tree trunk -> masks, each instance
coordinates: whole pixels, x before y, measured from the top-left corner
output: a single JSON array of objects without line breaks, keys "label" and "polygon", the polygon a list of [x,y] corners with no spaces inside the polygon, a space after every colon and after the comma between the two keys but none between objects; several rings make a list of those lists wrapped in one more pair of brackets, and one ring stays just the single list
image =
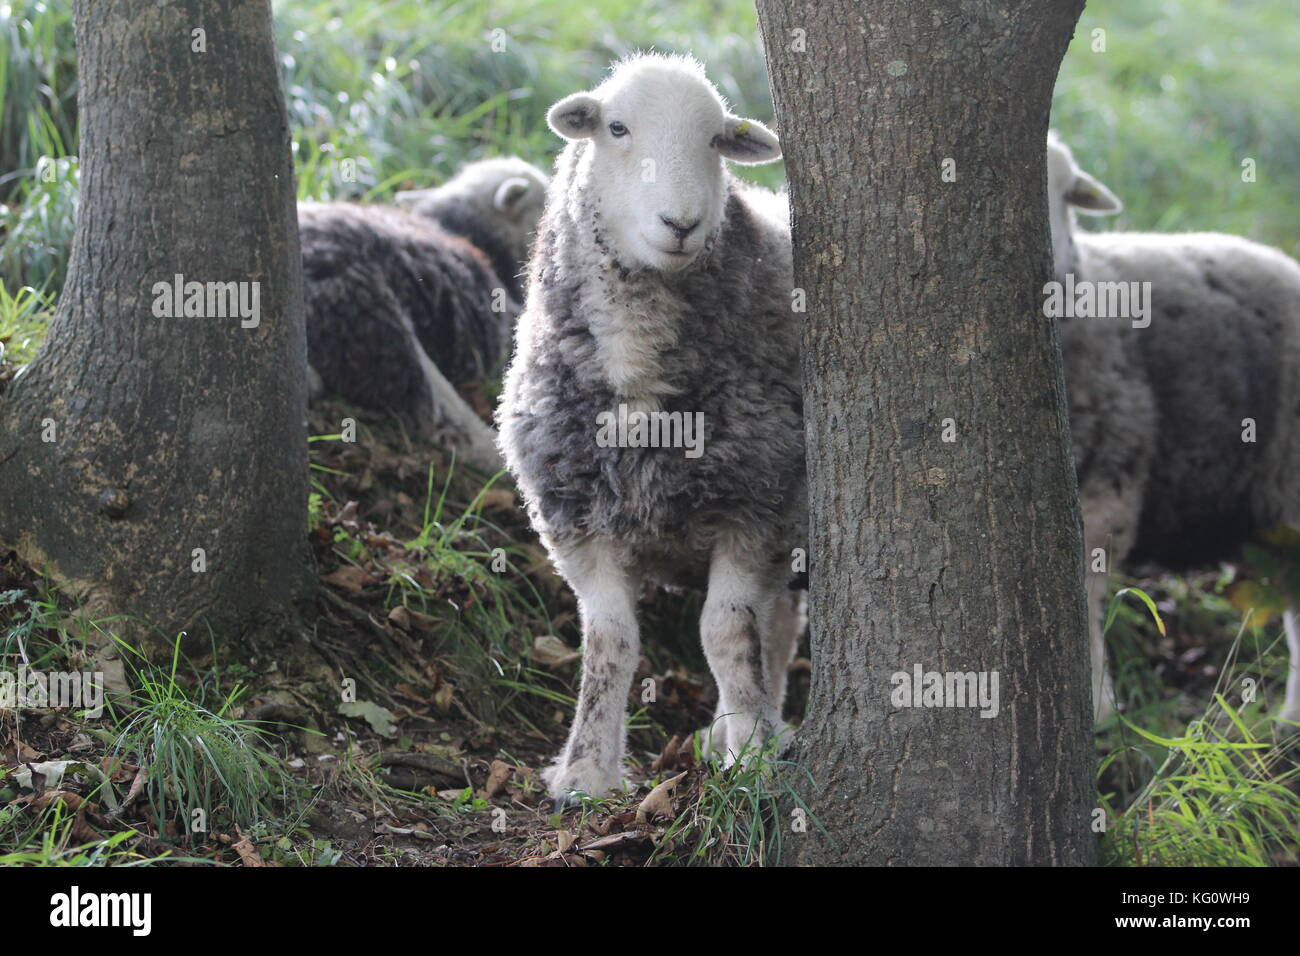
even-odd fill
[{"label": "tree trunk", "polygon": [[[128,615],[172,637],[181,628],[226,641],[279,620],[311,583],[306,537],[305,342],[293,172],[268,0],[79,0],[74,9],[80,80],[82,194],[67,284],[42,351],[0,400],[0,539],[82,595],[93,612]],[[190,283],[235,283],[195,297]]]},{"label": "tree trunk", "polygon": [[[812,826],[794,842],[799,863],[914,864],[1087,864],[1094,860],[1094,785],[1081,535],[1057,333],[1042,311],[1042,288],[1051,276],[1045,196],[1045,143],[1052,86],[1083,0],[1048,0],[1033,5],[954,0],[758,0],[794,208],[796,283],[806,291],[805,402],[809,477],[813,688],[794,756],[812,777],[795,781],[830,840]],[[908,698],[918,666],[922,672],[971,672],[997,685],[1000,708],[994,718],[943,695],[948,706],[914,706]]]}]

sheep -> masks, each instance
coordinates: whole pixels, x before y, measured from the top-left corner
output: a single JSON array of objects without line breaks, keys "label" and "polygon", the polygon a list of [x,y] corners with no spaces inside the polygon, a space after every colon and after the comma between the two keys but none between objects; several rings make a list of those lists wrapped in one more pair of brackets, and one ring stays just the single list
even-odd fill
[{"label": "sheep", "polygon": [[498,276],[505,280],[507,289],[517,302],[523,301],[522,271],[527,262],[530,243],[543,210],[549,177],[534,165],[517,157],[501,157],[468,163],[450,180],[441,186],[427,189],[397,192],[395,202],[398,207],[435,222],[448,232],[466,238],[488,255]]},{"label": "sheep", "polygon": [[[568,143],[559,157],[529,269],[528,292],[497,416],[500,447],[540,538],[579,602],[584,659],[577,706],[566,747],[544,777],[559,808],[577,791],[602,796],[622,784],[625,698],[640,654],[635,603],[643,582],[708,585],[699,627],[705,654],[719,689],[719,719],[713,731],[728,761],[781,733],[780,698],[799,623],[788,590],[790,552],[804,543],[806,519],[799,324],[791,309],[792,257],[788,222],[781,222],[779,199],[735,180],[723,160],[756,165],[780,158],[778,138],[762,123],[733,115],[696,60],[645,53],[622,60],[597,88],[561,99],[547,112],[548,125]],[[653,441],[615,441],[611,423],[636,416],[678,429],[688,448],[652,447]],[[690,422],[702,422],[698,446],[689,444]]]},{"label": "sheep", "polygon": [[[1059,280],[1151,284],[1146,320],[1072,318],[1059,323],[1087,554],[1105,548],[1113,565],[1130,558],[1177,569],[1233,557],[1239,546],[1259,531],[1300,520],[1300,265],[1280,251],[1232,235],[1075,232],[1075,211],[1113,215],[1122,205],[1106,187],[1078,168],[1068,147],[1053,135],[1048,142],[1049,219]],[[1106,576],[1094,573],[1089,584],[1094,703],[1100,720],[1113,708],[1102,632]],[[1291,659],[1281,720],[1300,721],[1300,622],[1294,605],[1282,618]]]},{"label": "sheep", "polygon": [[454,445],[465,462],[492,474],[502,468],[493,431],[460,396],[456,387],[497,374],[505,362],[523,291],[518,278],[540,213],[548,176],[518,158],[473,162],[442,187],[397,195],[405,210],[376,205],[302,203],[299,209],[309,359],[313,398],[328,389],[361,406],[391,409],[409,419],[423,437]]}]

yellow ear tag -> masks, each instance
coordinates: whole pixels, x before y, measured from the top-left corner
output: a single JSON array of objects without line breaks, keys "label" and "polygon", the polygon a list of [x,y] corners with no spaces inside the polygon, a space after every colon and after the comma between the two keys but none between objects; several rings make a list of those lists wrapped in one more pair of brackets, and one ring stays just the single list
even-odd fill
[{"label": "yellow ear tag", "polygon": [[746,119],[736,124],[733,130],[733,135],[742,136],[746,134],[751,126],[751,122]]}]

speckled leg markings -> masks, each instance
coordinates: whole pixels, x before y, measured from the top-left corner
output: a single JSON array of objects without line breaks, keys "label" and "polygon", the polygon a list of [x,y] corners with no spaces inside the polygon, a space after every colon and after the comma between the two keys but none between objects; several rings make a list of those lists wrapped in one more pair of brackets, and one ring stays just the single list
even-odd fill
[{"label": "speckled leg markings", "polygon": [[618,789],[623,781],[626,698],[639,657],[639,637],[635,609],[635,584],[621,566],[615,549],[601,542],[590,542],[556,555],[558,567],[577,596],[583,632],[582,676],[577,705],[567,744],[555,764],[543,774],[558,810],[572,802],[572,790],[600,797]]},{"label": "speckled leg markings", "polygon": [[746,748],[757,749],[781,728],[778,706],[773,697],[773,679],[769,676],[768,651],[776,600],[784,598],[781,579],[768,568],[752,562],[743,549],[722,543],[715,549],[710,568],[708,590],[700,625],[704,652],[719,688],[719,713],[727,715],[721,723],[713,726],[713,749],[718,749],[719,730],[725,741],[725,762],[730,763]]}]

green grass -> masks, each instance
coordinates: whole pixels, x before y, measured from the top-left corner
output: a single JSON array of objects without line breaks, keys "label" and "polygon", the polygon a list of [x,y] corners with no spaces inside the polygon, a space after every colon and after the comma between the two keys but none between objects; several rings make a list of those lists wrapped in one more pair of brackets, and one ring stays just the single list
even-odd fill
[{"label": "green grass", "polygon": [[[449,508],[448,494],[455,472],[454,461],[435,500],[434,473],[429,469],[422,528],[416,537],[405,544],[412,557],[440,576],[451,576],[463,581],[473,598],[464,606],[456,609],[442,630],[438,650],[451,660],[467,711],[486,725],[497,725],[508,715],[531,726],[539,715],[539,700],[555,700],[555,680],[529,662],[534,637],[553,634],[545,601],[522,572],[518,563],[523,557],[504,532],[482,515],[482,501],[498,478],[489,479],[464,508]],[[407,574],[394,577],[387,603],[436,616],[449,606],[444,602],[432,602],[428,593]]]},{"label": "green grass", "polygon": [[[0,768],[0,865],[131,865],[188,859],[165,845],[207,841],[214,833],[234,833],[237,827],[254,838],[295,826],[294,819],[303,804],[298,786],[257,724],[230,716],[247,689],[215,662],[198,668],[182,655],[178,639],[168,660],[159,665],[116,636],[117,619],[89,619],[45,582],[35,595],[18,589],[0,592],[0,670],[15,671],[22,665],[38,671],[95,671],[100,667],[90,655],[92,644],[114,641],[130,679],[130,696],[106,696],[102,713],[97,718],[75,710],[63,714],[57,739],[69,740],[68,726],[75,728],[84,745],[75,754],[54,743],[44,789],[71,791],[98,807],[92,827],[58,799],[41,808],[13,799],[33,784],[25,780],[23,765]],[[149,821],[144,853],[138,848],[143,833],[126,821],[142,816]],[[96,826],[107,829],[101,842],[87,841]],[[118,779],[117,768],[140,768]]]},{"label": "green grass", "polygon": [[1115,817],[1103,838],[1101,863],[1114,866],[1269,866],[1283,859],[1295,862],[1300,796],[1296,791],[1300,771],[1283,747],[1264,737],[1223,697],[1219,695],[1203,717],[1174,738],[1155,734],[1122,717],[1127,732],[1164,752],[1164,757],[1146,785],[1126,807],[1117,810],[1102,804]]},{"label": "green grass", "polygon": [[[167,854],[152,858],[142,857],[132,852],[127,845],[135,835],[129,830],[120,831],[98,841],[78,842],[74,832],[75,815],[66,810],[62,801],[56,802],[28,827],[26,832],[15,842],[19,848],[8,852],[0,852],[0,866],[83,867],[118,866],[135,866],[164,861],[175,862],[179,859]],[[10,828],[18,816],[16,808],[0,808],[0,834]]]},{"label": "green grass", "polygon": [[[389,613],[400,607],[417,616],[432,633],[426,652],[447,664],[458,703],[468,717],[487,727],[509,722],[537,730],[536,723],[553,713],[556,704],[572,706],[565,681],[533,664],[530,655],[535,637],[554,635],[547,603],[523,568],[530,559],[514,540],[518,533],[499,526],[483,513],[484,501],[500,476],[483,481],[466,469],[458,468],[453,455],[441,471],[437,462],[427,465],[414,535],[406,537],[390,534],[378,539],[364,522],[352,530],[344,522],[334,522],[331,533],[332,552],[341,562],[377,573],[386,588],[382,606]],[[328,482],[340,476],[318,459],[345,446],[334,435],[312,438],[315,509],[312,520],[319,523],[326,512],[336,516],[353,489],[333,490]],[[364,445],[375,437],[363,426],[358,440]]]},{"label": "green grass", "polygon": [[[756,15],[748,0],[646,4],[609,0],[585,3],[580,16],[526,0],[427,3],[411,0],[363,5],[325,1],[275,4],[288,105],[296,133],[301,195],[375,195],[404,180],[415,184],[441,180],[467,159],[513,152],[545,165],[561,145],[544,123],[546,107],[566,94],[597,83],[610,61],[639,48],[693,53],[704,61],[724,94],[745,113],[771,119],[765,65],[755,43]],[[357,183],[339,182],[338,162],[346,157],[356,160]],[[777,170],[755,171],[770,183],[780,178]]]},{"label": "green grass", "polygon": [[[705,774],[689,803],[666,828],[649,862],[661,865],[753,866],[780,866],[784,857],[787,835],[816,829],[827,835],[796,791],[811,782],[808,771],[777,755],[784,741],[778,738],[761,747],[744,746],[735,762],[724,768],[716,761],[704,761]],[[699,759],[699,734],[695,742],[697,763]]]},{"label": "green grass", "polygon": [[176,675],[181,660],[178,637],[169,670],[160,669],[128,644],[117,642],[134,676],[136,710],[109,736],[108,756],[147,768],[145,793],[160,834],[171,824],[179,834],[191,834],[198,820],[200,836],[240,828],[249,833],[260,832],[264,825],[281,818],[285,803],[293,803],[296,787],[277,759],[265,749],[254,723],[230,718],[229,713],[246,689],[238,685],[225,692],[212,710],[193,698]]},{"label": "green grass", "polygon": [[0,282],[0,359],[23,366],[34,358],[46,331],[52,310],[52,296],[42,294],[32,287],[25,286],[16,288],[12,293]]},{"label": "green grass", "polygon": [[71,0],[6,0],[0,4],[0,204],[7,201],[24,178],[33,175],[41,156],[65,156],[64,146],[75,142],[76,120],[76,68],[71,17]]},{"label": "green grass", "polygon": [[79,194],[79,168],[76,157],[61,156],[61,147],[55,146],[47,156],[39,161],[34,174],[23,178],[15,192],[16,204],[6,210],[0,207],[0,278],[0,287],[7,283],[10,288],[29,286],[51,295],[62,288],[64,283]]},{"label": "green grass", "polygon": [[[1276,643],[1261,645],[1270,629],[1240,624],[1208,701],[1196,702],[1161,686],[1145,652],[1155,638],[1127,643],[1142,614],[1149,622],[1160,619],[1154,602],[1145,592],[1131,588],[1142,601],[1123,602],[1123,591],[1112,602],[1108,635],[1112,658],[1117,658],[1116,689],[1127,710],[1113,719],[1097,739],[1105,754],[1098,771],[1102,806],[1109,821],[1102,842],[1101,862],[1113,866],[1194,866],[1267,865],[1295,860],[1300,841],[1300,748],[1270,716],[1279,701],[1255,693],[1262,677],[1275,689],[1283,684],[1287,657],[1276,655]],[[1203,626],[1205,613],[1233,615],[1216,593],[1186,590],[1175,605],[1175,614]]]},{"label": "green grass", "polygon": [[[1125,212],[1109,220],[1083,219],[1085,227],[1149,231],[1217,231],[1248,236],[1300,257],[1300,60],[1295,54],[1295,4],[1276,0],[1094,0],[1088,3],[1057,81],[1052,121],[1072,147],[1081,165],[1108,184],[1126,204]],[[1246,157],[1257,161],[1256,182],[1242,182],[1242,164]],[[1092,52],[1093,30],[1105,29],[1106,52]]]}]

